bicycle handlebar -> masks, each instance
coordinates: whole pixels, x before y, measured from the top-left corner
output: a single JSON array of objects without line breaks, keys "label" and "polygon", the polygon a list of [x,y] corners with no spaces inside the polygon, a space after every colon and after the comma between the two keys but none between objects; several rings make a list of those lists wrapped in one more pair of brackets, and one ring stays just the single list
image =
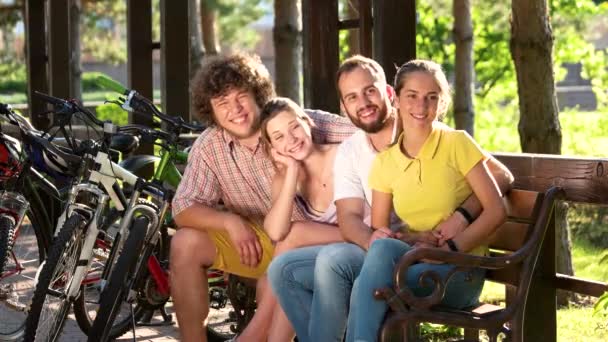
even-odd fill
[{"label": "bicycle handlebar", "polygon": [[127,89],[118,82],[104,75],[99,75],[96,79],[97,84],[105,88],[122,94],[126,96],[121,105],[122,108],[131,112],[140,112],[155,116],[172,126],[172,128],[178,129],[183,129],[194,132],[199,132],[205,129],[203,126],[186,122],[185,120],[178,116],[171,116],[164,113],[157,109],[153,102],[138,93],[134,90]]},{"label": "bicycle handlebar", "polygon": [[67,114],[71,115],[79,112],[84,114],[93,122],[100,127],[104,127],[104,122],[100,120],[94,115],[89,111],[82,107],[74,101],[69,101],[36,91],[34,91],[34,94],[48,103],[54,105],[54,111],[59,114]]}]

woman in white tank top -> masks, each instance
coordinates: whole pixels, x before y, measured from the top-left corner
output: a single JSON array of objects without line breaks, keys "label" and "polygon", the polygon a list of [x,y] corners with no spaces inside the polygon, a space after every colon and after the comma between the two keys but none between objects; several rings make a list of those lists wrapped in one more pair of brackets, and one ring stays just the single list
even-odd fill
[{"label": "woman in white tank top", "polygon": [[[333,166],[338,144],[317,144],[313,142],[311,134],[312,119],[294,102],[286,98],[275,98],[267,103],[261,111],[261,132],[265,148],[274,161],[277,171],[272,182],[272,206],[264,221],[264,229],[272,240],[276,242],[283,241],[291,248],[343,241],[336,224],[336,209],[333,203]],[[308,220],[297,222],[291,222],[292,213],[297,207]]]}]

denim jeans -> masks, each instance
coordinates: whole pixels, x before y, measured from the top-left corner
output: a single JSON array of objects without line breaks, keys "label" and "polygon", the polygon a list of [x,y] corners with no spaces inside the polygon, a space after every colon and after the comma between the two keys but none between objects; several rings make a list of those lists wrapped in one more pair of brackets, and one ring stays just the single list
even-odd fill
[{"label": "denim jeans", "polygon": [[[373,293],[377,289],[394,285],[393,271],[402,255],[413,248],[404,242],[394,239],[381,239],[373,242],[367,254],[364,264],[352,290],[350,312],[348,320],[347,341],[366,342],[377,341],[381,326],[388,308],[386,301],[374,299]],[[465,272],[458,272],[452,276],[446,287],[446,292],[441,304],[447,306],[455,308],[464,308],[477,304],[484,283],[485,271],[480,268]],[[437,264],[419,263],[410,266],[406,275],[407,279],[407,285],[416,296],[426,296],[432,292],[432,285],[422,286],[418,283],[420,273],[429,270],[436,271],[443,279],[456,266],[448,264]]]},{"label": "denim jeans", "polygon": [[273,290],[279,302],[293,326],[300,342],[317,341],[342,341],[345,333],[352,287],[354,282],[360,271],[365,255],[365,251],[356,245],[348,243],[336,243],[329,245],[306,247],[287,252],[275,258],[271,263],[268,270],[268,277]]}]

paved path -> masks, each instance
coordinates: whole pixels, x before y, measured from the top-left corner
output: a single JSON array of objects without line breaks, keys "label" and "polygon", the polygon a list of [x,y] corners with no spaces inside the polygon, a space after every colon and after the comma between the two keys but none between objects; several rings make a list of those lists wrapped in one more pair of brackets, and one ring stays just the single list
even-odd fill
[{"label": "paved path", "polygon": [[[138,326],[136,330],[136,337],[135,341],[152,341],[156,342],[167,341],[179,341],[179,335],[175,315],[173,314],[174,325],[167,326],[151,327]],[[60,339],[61,342],[75,342],[86,341],[87,339],[86,335],[80,330],[72,314],[69,319],[64,328],[64,331]],[[133,337],[132,330],[114,341],[133,341]],[[154,321],[161,321],[163,317],[159,314],[154,317]],[[173,313],[172,309],[170,306],[167,311],[169,313]],[[168,303],[169,306],[172,303]]]}]

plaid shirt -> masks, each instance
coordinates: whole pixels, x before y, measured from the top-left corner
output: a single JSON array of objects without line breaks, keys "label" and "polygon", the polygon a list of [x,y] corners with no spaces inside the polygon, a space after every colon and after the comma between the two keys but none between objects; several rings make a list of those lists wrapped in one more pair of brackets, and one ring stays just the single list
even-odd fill
[{"label": "plaid shirt", "polygon": [[[173,216],[194,204],[198,203],[211,207],[216,207],[221,199],[227,209],[244,217],[260,222],[268,212],[271,206],[271,182],[275,171],[271,161],[264,153],[261,140],[253,151],[243,146],[227,132],[217,126],[213,126],[203,132],[195,142],[189,156],[188,164],[173,201]],[[320,143],[339,143],[351,135],[356,130],[349,119],[325,112],[306,110],[317,126],[312,129],[313,141]],[[301,220],[305,217],[297,206],[292,218],[296,220]]]}]

